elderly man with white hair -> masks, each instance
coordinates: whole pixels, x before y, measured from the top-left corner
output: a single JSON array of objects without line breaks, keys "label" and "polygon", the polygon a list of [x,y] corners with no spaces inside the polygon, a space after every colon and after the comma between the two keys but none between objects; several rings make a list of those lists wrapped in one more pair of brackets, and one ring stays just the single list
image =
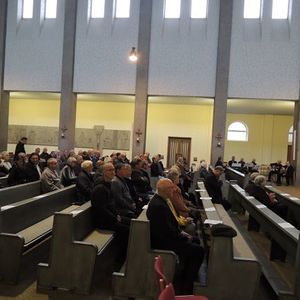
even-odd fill
[{"label": "elderly man with white hair", "polygon": [[61,189],[64,187],[60,182],[60,178],[56,170],[58,162],[55,158],[49,158],[47,162],[47,166],[43,172],[41,176],[41,188],[43,193],[45,193]]},{"label": "elderly man with white hair", "polygon": [[76,183],[77,177],[74,170],[76,165],[77,161],[75,157],[70,156],[67,160],[66,164],[63,168],[61,172],[61,180],[62,184],[66,187]]},{"label": "elderly man with white hair", "polygon": [[88,160],[84,160],[81,165],[82,171],[79,173],[76,184],[77,196],[77,201],[80,205],[81,204],[90,200],[91,200],[91,194],[94,186],[94,182],[92,173],[93,169],[93,165],[92,161]]}]

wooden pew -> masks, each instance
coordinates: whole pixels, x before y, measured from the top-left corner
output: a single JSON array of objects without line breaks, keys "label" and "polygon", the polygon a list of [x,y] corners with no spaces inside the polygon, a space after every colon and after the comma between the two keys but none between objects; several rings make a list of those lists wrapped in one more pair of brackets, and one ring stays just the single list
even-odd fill
[{"label": "wooden pew", "polygon": [[131,221],[130,231],[127,255],[126,261],[121,271],[113,273],[112,283],[113,289],[113,297],[136,298],[144,298],[156,300],[158,295],[158,286],[156,282],[156,276],[154,272],[154,263],[155,257],[159,255],[162,256],[164,264],[164,269],[167,277],[171,282],[175,274],[176,258],[176,254],[171,251],[157,250],[151,249],[150,236],[150,226],[146,216],[146,210],[144,209],[139,218]]},{"label": "wooden pew", "polygon": [[[97,256],[100,256],[113,240],[113,232],[100,230],[93,227],[91,205],[89,201],[70,213],[56,213],[54,219],[49,263],[39,263],[38,268],[38,276],[37,285],[38,289],[45,289],[60,288],[83,294],[88,294],[90,290]],[[107,271],[101,270],[107,275]]]},{"label": "wooden pew", "polygon": [[30,183],[19,185],[8,187],[1,189],[0,190],[0,206],[3,206],[11,204],[19,201],[37,196],[41,194],[41,192],[40,181],[36,181]]},{"label": "wooden pew", "polygon": [[8,185],[8,181],[6,180],[8,180],[8,176],[3,176],[5,177],[0,177],[0,190],[2,187],[6,187]]},{"label": "wooden pew", "polygon": [[277,199],[288,207],[288,221],[292,223],[294,225],[299,229],[300,229],[300,199],[296,197],[291,196],[291,195],[281,191],[271,185],[266,185],[265,188],[268,192],[275,193]]},{"label": "wooden pew", "polygon": [[249,176],[234,169],[229,167],[226,167],[225,172],[225,176],[228,181],[232,180],[236,180],[239,186],[243,188],[248,184],[249,180]]},{"label": "wooden pew", "polygon": [[[218,204],[213,205],[210,201],[209,207],[206,207],[210,199],[202,200],[207,218],[215,220],[215,224],[220,223],[226,224],[236,230],[237,236],[233,238],[223,237],[212,237],[212,241],[210,249],[209,257],[207,285],[202,287],[199,283],[194,282],[194,294],[204,295],[211,299],[218,299],[222,294],[222,299],[236,299],[251,300],[256,299],[258,291],[260,276],[261,273],[260,266],[252,250],[251,250],[243,236],[224,209],[222,205]],[[207,192],[203,183],[198,183],[199,191],[203,197],[207,197]],[[223,273],[226,269],[226,275]],[[234,281],[234,289],[232,285]],[[247,276],[242,275],[247,274]]]},{"label": "wooden pew", "polygon": [[68,211],[72,210],[78,206],[71,205],[75,198],[75,186],[74,185],[64,189],[41,195],[12,204],[1,207],[0,216],[0,279],[7,282],[16,283],[18,278],[22,257],[40,245],[50,237],[52,229],[53,216],[54,212],[63,210]]},{"label": "wooden pew", "polygon": [[234,197],[233,201],[239,201],[240,203],[259,224],[261,229],[265,232],[285,250],[288,254],[290,259],[295,260],[295,277],[293,290],[289,290],[284,283],[281,285],[286,289],[281,289],[281,286],[276,287],[274,281],[274,274],[269,274],[267,267],[263,265],[262,267],[264,274],[269,281],[274,290],[279,296],[280,299],[300,299],[300,290],[299,286],[300,282],[300,253],[299,230],[289,223],[284,220],[260,202],[253,197],[247,195],[245,191],[236,184],[230,184],[230,189],[232,190],[231,197]]}]

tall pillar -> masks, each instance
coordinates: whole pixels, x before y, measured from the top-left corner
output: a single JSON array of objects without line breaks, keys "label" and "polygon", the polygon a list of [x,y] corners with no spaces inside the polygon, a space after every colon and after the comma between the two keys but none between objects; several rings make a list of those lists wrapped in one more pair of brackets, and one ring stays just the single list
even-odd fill
[{"label": "tall pillar", "polygon": [[228,83],[230,63],[231,32],[232,24],[233,4],[233,0],[220,0],[219,29],[217,59],[216,77],[215,96],[214,102],[213,123],[212,132],[211,155],[211,164],[215,164],[218,156],[224,156],[224,145],[226,136],[226,117],[227,109],[228,87]]},{"label": "tall pillar", "polygon": [[139,24],[138,43],[138,56],[136,76],[136,88],[135,105],[134,118],[132,146],[132,155],[133,157],[139,154],[144,153],[145,149],[146,135],[147,117],[148,95],[148,81],[149,61],[150,49],[151,29],[152,7],[152,0],[140,0]]},{"label": "tall pillar", "polygon": [[[296,180],[295,182],[297,185],[300,184],[300,134],[299,136],[300,130],[300,124],[299,122],[300,118],[299,114],[300,114],[299,100],[295,102],[294,111],[294,121],[293,128],[295,133],[296,130],[296,134],[293,135],[293,166],[295,167],[296,175],[295,173]],[[299,98],[300,100],[300,96],[299,94]]]},{"label": "tall pillar", "polygon": [[60,111],[59,128],[58,146],[60,150],[69,150],[74,148],[75,144],[76,109],[77,95],[73,91],[74,60],[75,52],[76,19],[77,9],[77,0],[65,0],[64,25],[62,68],[61,91]]},{"label": "tall pillar", "polygon": [[5,54],[6,34],[7,12],[7,0],[0,0],[0,113],[0,151],[4,151],[7,150],[8,138],[8,128],[9,106],[9,92],[4,91],[4,76]]}]

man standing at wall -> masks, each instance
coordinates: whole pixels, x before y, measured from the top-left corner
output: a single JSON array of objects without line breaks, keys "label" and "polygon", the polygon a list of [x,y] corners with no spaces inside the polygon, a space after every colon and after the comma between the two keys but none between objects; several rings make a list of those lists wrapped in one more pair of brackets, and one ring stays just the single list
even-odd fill
[{"label": "man standing at wall", "polygon": [[15,156],[14,157],[16,161],[18,154],[22,152],[22,153],[26,153],[25,149],[25,145],[27,142],[27,137],[22,137],[16,146],[15,152]]}]

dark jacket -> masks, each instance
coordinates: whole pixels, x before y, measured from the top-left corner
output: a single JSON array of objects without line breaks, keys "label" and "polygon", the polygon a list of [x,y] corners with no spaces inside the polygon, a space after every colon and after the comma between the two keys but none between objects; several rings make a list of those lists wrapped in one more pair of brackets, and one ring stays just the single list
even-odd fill
[{"label": "dark jacket", "polygon": [[245,191],[250,195],[252,195],[254,188],[254,182],[250,180],[249,181],[247,185],[246,184]]},{"label": "dark jacket", "polygon": [[[36,166],[32,163],[29,161],[25,166],[25,170],[28,183],[29,182],[31,182],[40,180],[40,175],[38,171]],[[39,171],[42,172],[42,170]]]},{"label": "dark jacket", "polygon": [[124,209],[132,211],[135,211],[134,205],[134,201],[131,196],[130,191],[125,180],[125,179],[115,176],[111,184],[111,190],[118,210],[119,209]]},{"label": "dark jacket", "polygon": [[76,183],[77,179],[77,175],[76,177],[74,170],[68,165],[67,165],[65,166],[64,166],[61,172],[61,182],[64,186],[65,187],[69,186]]},{"label": "dark jacket", "polygon": [[88,174],[85,170],[82,170],[79,174],[77,178],[76,187],[77,194],[77,198],[78,202],[87,202],[87,201],[91,200],[91,196],[94,185],[94,182],[92,174]]},{"label": "dark jacket", "polygon": [[155,194],[149,203],[147,211],[147,216],[150,222],[151,242],[152,248],[161,249],[173,249],[178,247],[187,242],[187,237],[183,236],[179,227],[177,221],[171,211],[166,201],[161,197],[157,194]]},{"label": "dark jacket", "polygon": [[266,191],[261,187],[257,185],[253,184],[253,185],[250,191],[249,190],[249,195],[254,197],[255,198],[263,204],[269,208],[271,208],[273,206]]},{"label": "dark jacket", "polygon": [[111,188],[111,182],[106,182],[100,177],[95,183],[94,189],[93,189],[91,198],[92,210],[93,220],[96,227],[103,229],[113,230],[116,224],[118,224],[117,213],[115,202],[112,195]]},{"label": "dark jacket", "polygon": [[222,182],[211,172],[207,177],[205,181],[205,187],[209,195],[212,199],[212,202],[215,203],[219,203],[223,202],[222,189],[221,191]]},{"label": "dark jacket", "polygon": [[14,185],[23,184],[27,182],[27,175],[25,169],[26,168],[21,168],[14,165],[10,171],[8,177],[8,185],[10,186]]},{"label": "dark jacket", "polygon": [[134,185],[138,194],[141,193],[146,193],[152,191],[151,185],[150,184],[150,180],[148,175],[146,171],[144,173],[143,171],[138,169],[134,169],[132,172],[131,178]]},{"label": "dark jacket", "polygon": [[164,169],[162,164],[159,160],[159,162],[152,162],[150,169],[151,167],[151,176],[153,177],[164,176],[164,171],[163,173]]}]

